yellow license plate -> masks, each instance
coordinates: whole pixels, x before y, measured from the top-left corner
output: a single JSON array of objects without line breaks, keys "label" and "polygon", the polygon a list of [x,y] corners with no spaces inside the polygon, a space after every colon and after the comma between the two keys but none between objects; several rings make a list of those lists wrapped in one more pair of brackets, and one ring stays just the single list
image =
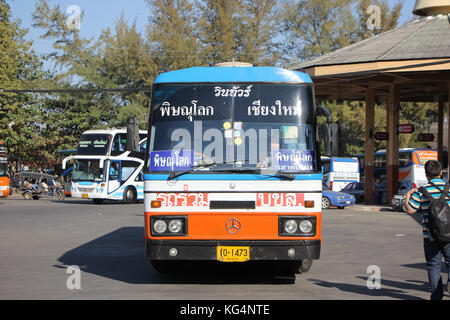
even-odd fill
[{"label": "yellow license plate", "polygon": [[218,246],[217,249],[217,260],[223,262],[242,262],[250,260],[250,247]]},{"label": "yellow license plate", "polygon": [[88,194],[82,194],[82,198],[88,198]]}]

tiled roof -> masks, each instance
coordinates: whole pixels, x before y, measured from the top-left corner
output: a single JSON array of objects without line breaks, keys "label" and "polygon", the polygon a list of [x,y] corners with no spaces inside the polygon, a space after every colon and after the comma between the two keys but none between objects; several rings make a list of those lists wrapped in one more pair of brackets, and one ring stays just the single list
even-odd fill
[{"label": "tiled roof", "polygon": [[297,65],[292,69],[305,68],[319,66],[345,64],[382,61],[423,59],[444,58],[450,58],[450,19],[446,16],[440,15],[410,22],[396,29],[385,32],[378,35],[359,42]]}]

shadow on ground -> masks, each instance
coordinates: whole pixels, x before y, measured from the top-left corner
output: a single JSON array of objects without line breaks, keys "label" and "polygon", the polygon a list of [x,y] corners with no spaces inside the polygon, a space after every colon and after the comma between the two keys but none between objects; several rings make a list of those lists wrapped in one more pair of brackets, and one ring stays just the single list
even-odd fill
[{"label": "shadow on ground", "polygon": [[144,227],[123,227],[66,252],[58,260],[62,265],[55,265],[56,268],[65,268],[71,265],[75,265],[85,272],[131,284],[269,284],[290,284],[295,282],[295,275],[274,271],[273,264],[249,263],[227,264],[215,262],[183,264],[182,272],[171,274],[160,274],[155,271],[147,259],[144,244]]},{"label": "shadow on ground", "polygon": [[403,290],[415,290],[427,292],[428,290],[428,284],[420,281],[408,280],[404,282],[382,279],[380,289],[369,289],[366,284],[367,277],[356,277],[362,280],[364,280],[361,285],[346,283],[331,282],[315,279],[309,279],[315,284],[322,287],[331,288],[335,288],[341,291],[362,295],[373,297],[379,297],[389,299],[414,300],[424,300],[423,298],[412,295]]}]

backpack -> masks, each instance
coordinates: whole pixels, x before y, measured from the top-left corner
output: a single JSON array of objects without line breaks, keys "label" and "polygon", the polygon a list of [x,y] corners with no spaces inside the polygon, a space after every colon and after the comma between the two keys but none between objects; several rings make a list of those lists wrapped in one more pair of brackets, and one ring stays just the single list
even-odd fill
[{"label": "backpack", "polygon": [[[450,208],[447,202],[448,193],[450,188],[450,184],[446,184],[439,198],[435,198],[423,187],[419,188],[423,195],[427,197],[430,202],[429,209],[428,228],[433,239],[434,240],[442,242],[450,242]],[[440,190],[435,184],[430,182],[431,185],[437,189]]]}]

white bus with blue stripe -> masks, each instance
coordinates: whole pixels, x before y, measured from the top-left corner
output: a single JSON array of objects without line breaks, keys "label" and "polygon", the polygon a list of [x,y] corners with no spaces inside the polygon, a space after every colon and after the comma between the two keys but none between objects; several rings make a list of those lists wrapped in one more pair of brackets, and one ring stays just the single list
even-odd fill
[{"label": "white bus with blue stripe", "polygon": [[330,190],[339,192],[347,185],[352,182],[360,182],[360,167],[358,158],[354,157],[330,157],[322,156],[321,158],[324,171],[323,180],[324,182]]},{"label": "white bus with blue stripe", "polygon": [[78,145],[76,155],[64,159],[63,167],[68,160],[73,160],[71,195],[74,198],[92,199],[94,203],[101,203],[105,200],[119,200],[128,203],[132,203],[144,199],[143,172],[143,168],[146,143],[146,130],[139,130],[139,148],[135,151],[126,151],[127,135],[127,128],[111,128],[113,129],[91,130],[85,131],[81,136]]},{"label": "white bus with blue stripe", "polygon": [[314,259],[319,259],[321,244],[321,205],[322,183],[316,116],[319,111],[315,107],[312,80],[306,73],[270,67],[260,67],[231,63],[226,66],[196,67],[160,74],[154,81],[149,121],[148,147],[144,169],[145,189],[145,234],[147,257],[158,271],[168,270],[179,262],[196,260],[228,262],[243,262],[253,260],[275,261],[306,273]]}]

